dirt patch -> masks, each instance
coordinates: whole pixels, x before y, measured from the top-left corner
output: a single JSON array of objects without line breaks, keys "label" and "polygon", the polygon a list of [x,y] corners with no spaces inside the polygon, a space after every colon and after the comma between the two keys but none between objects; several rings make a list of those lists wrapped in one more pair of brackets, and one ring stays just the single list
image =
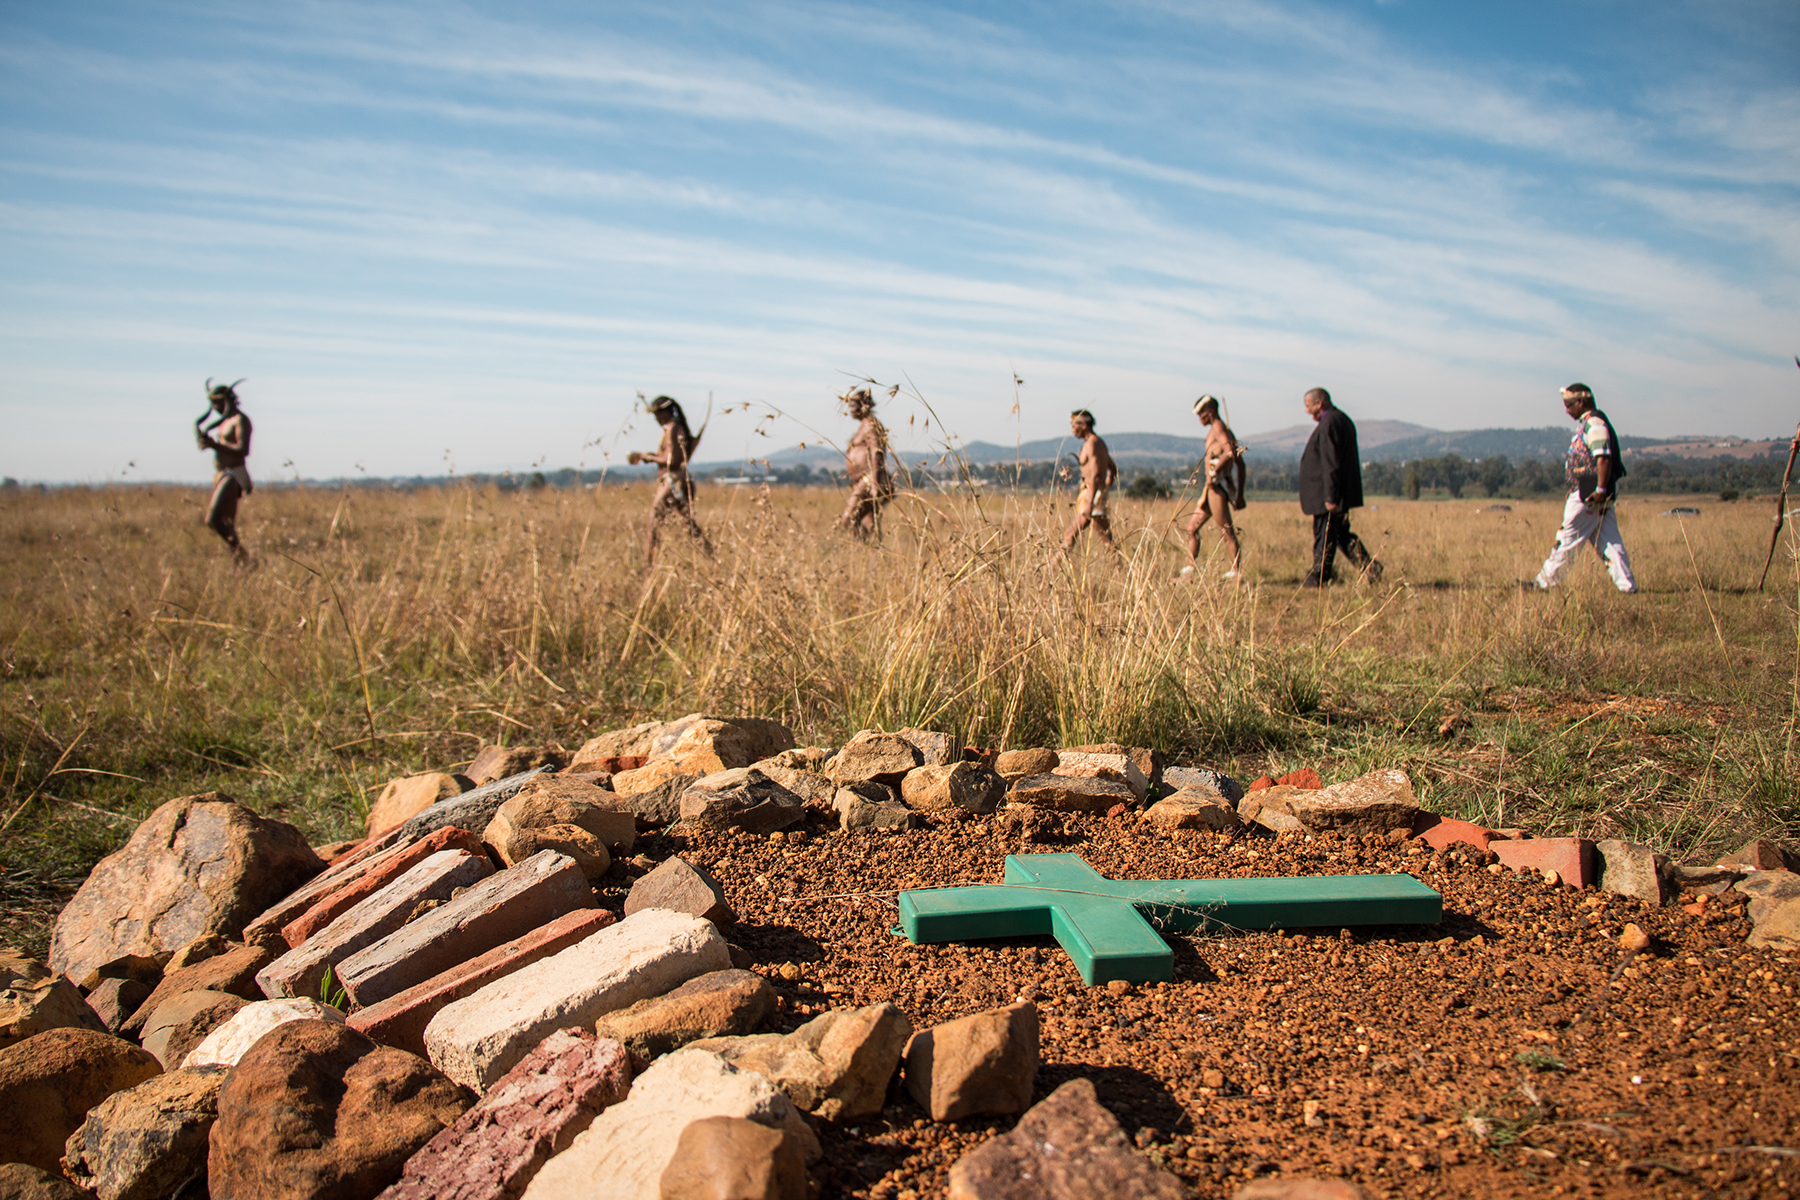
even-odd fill
[{"label": "dirt patch", "polygon": [[[814,818],[805,837],[666,839],[719,876],[743,921],[732,934],[780,989],[782,1029],[826,1008],[892,1001],[920,1028],[1028,996],[1044,1014],[1040,1098],[1068,1078],[1087,1076],[1144,1150],[1206,1197],[1226,1196],[1255,1176],[1297,1173],[1343,1175],[1384,1196],[1788,1196],[1800,1190],[1793,1129],[1800,1126],[1800,1037],[1794,957],[1745,947],[1742,907],[1714,900],[1702,915],[1563,888],[1459,858],[1340,839],[1145,833],[1122,819],[1064,817],[1056,845],[1021,845],[977,820],[911,833],[843,837]],[[1005,853],[1073,849],[1108,876],[1150,878],[1408,871],[1444,893],[1445,921],[1431,928],[1328,929],[1175,937],[1176,981],[1116,991],[1085,986],[1050,938],[919,948],[894,935],[896,888],[999,881]],[[897,1085],[881,1118],[825,1133],[824,1195],[897,1199],[941,1195],[949,1165],[1008,1121],[933,1125]],[[1622,967],[1618,936],[1627,920],[1651,932],[1653,949]]]}]

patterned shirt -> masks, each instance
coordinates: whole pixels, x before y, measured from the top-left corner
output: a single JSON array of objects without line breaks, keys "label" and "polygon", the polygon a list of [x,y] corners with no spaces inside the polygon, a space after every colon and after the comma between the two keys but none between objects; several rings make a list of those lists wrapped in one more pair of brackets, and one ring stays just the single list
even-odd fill
[{"label": "patterned shirt", "polygon": [[1566,456],[1566,478],[1568,486],[1585,498],[1597,487],[1599,482],[1597,459],[1603,456],[1611,456],[1616,469],[1620,460],[1607,419],[1597,410],[1591,409],[1579,419]]}]

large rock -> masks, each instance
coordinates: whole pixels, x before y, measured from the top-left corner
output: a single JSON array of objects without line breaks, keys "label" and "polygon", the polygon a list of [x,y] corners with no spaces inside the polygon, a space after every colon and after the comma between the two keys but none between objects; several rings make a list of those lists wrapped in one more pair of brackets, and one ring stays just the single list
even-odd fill
[{"label": "large rock", "polygon": [[342,1024],[345,1016],[337,1009],[308,998],[286,998],[249,1004],[238,1010],[207,1034],[179,1063],[181,1070],[209,1067],[232,1068],[263,1038],[281,1026],[298,1022]]},{"label": "large rock", "polygon": [[237,944],[231,946],[221,953],[189,966],[170,971],[124,1024],[121,1031],[125,1036],[136,1036],[147,1030],[147,1024],[168,1001],[189,992],[225,993],[248,1001],[262,999],[263,995],[255,982],[255,973],[274,960],[276,953],[267,947]]},{"label": "large rock", "polygon": [[682,1131],[674,1154],[659,1182],[661,1200],[804,1200],[807,1194],[807,1177],[803,1149],[787,1129],[775,1129],[744,1118],[717,1116],[690,1122]]},{"label": "large rock", "polygon": [[1800,874],[1784,870],[1764,870],[1753,873],[1735,886],[1737,890],[1751,897],[1747,912],[1753,923],[1752,934],[1746,939],[1749,945],[1781,950],[1800,949]]},{"label": "large rock", "polygon": [[529,834],[535,830],[546,830],[558,826],[574,826],[592,835],[612,858],[631,855],[636,839],[636,821],[631,813],[617,808],[618,795],[580,780],[562,776],[543,775],[534,779],[500,807],[482,835],[507,866],[538,851],[529,849]]},{"label": "large rock", "polygon": [[40,1033],[59,1028],[83,1028],[99,1032],[103,1027],[97,1016],[87,1005],[80,993],[68,979],[52,972],[43,964],[8,952],[0,952],[0,1049]]},{"label": "large rock", "polygon": [[721,718],[690,714],[662,726],[651,735],[648,757],[651,761],[666,759],[678,762],[700,775],[746,766],[796,745],[791,731],[778,722],[761,718]]},{"label": "large rock", "polygon": [[1060,762],[1059,752],[1053,749],[1038,747],[1000,752],[994,762],[994,768],[1009,784],[1023,777],[1052,773]]},{"label": "large rock", "polygon": [[[596,769],[596,765],[617,758],[634,758],[647,759],[654,748],[655,735],[661,727],[661,722],[648,722],[627,728],[605,732],[587,740],[574,755],[566,768],[568,772],[574,773]],[[611,770],[613,768],[601,766],[597,769]]]},{"label": "large rock", "polygon": [[80,1127],[88,1112],[107,1097],[159,1074],[162,1068],[149,1053],[117,1037],[89,1029],[61,1028],[39,1033],[0,1050],[0,1142],[0,1162],[20,1162],[56,1172],[68,1138]]},{"label": "large rock", "polygon": [[629,771],[614,777],[616,800],[612,802],[613,807],[632,814],[641,830],[669,825],[679,820],[682,795],[701,777],[683,769],[677,764],[664,762],[647,766],[638,771]]},{"label": "large rock", "polygon": [[382,1200],[506,1200],[519,1195],[548,1159],[564,1150],[605,1109],[624,1100],[631,1084],[627,1051],[617,1042],[574,1029],[556,1031],[538,1045],[458,1120],[445,1128],[405,1163],[400,1180],[381,1193]]},{"label": "large rock", "polygon": [[1067,1082],[1025,1114],[1012,1131],[989,1139],[955,1163],[949,1174],[948,1200],[1091,1200],[1097,1196],[1135,1200],[1182,1200],[1187,1193],[1177,1179],[1134,1152],[1117,1120],[1098,1102],[1092,1082],[1084,1078]]},{"label": "large rock", "polygon": [[919,752],[921,766],[945,766],[960,761],[962,754],[956,742],[949,734],[907,727],[895,731],[894,735],[908,742]]},{"label": "large rock", "polygon": [[802,1146],[807,1160],[819,1157],[819,1142],[783,1092],[762,1075],[737,1069],[717,1055],[687,1048],[660,1059],[634,1081],[626,1101],[607,1109],[561,1154],[547,1162],[525,1193],[526,1200],[661,1200],[661,1177],[677,1153],[682,1133],[691,1122],[717,1116],[738,1117],[785,1131]]},{"label": "large rock", "polygon": [[1200,829],[1218,831],[1240,828],[1244,823],[1236,808],[1216,791],[1189,786],[1184,786],[1171,795],[1157,802],[1144,812],[1142,820],[1151,825],[1166,829]]},{"label": "large rock", "polygon": [[974,1115],[1007,1115],[1024,1112],[1030,1107],[1039,1064],[1039,1017],[1035,1006],[1029,1002],[1020,1002],[948,1022],[914,1035],[905,1050],[905,1081],[909,1092],[934,1121],[948,1121]]},{"label": "large rock", "polygon": [[426,1027],[424,1040],[432,1062],[456,1081],[482,1091],[511,1069],[528,1050],[556,1029],[590,1025],[603,1015],[670,990],[695,976],[730,967],[728,946],[712,923],[687,915],[652,909],[638,912],[571,947],[496,980],[471,995],[444,1007]]},{"label": "large rock", "polygon": [[489,859],[453,849],[434,853],[378,891],[350,908],[306,941],[270,963],[256,975],[258,986],[271,998],[318,995],[328,971],[344,959],[402,927],[422,902],[448,900],[455,889],[472,886],[494,872]]},{"label": "large rock", "polygon": [[301,885],[324,868],[298,828],[261,817],[218,792],[175,799],[160,806],[140,825],[122,849],[100,861],[56,920],[50,947],[50,968],[79,982],[97,966],[122,955],[165,956],[206,935],[236,937],[248,922],[277,899]]},{"label": "large rock", "polygon": [[377,1044],[341,1024],[301,1020],[284,1025],[263,1037],[230,1073],[218,1100],[218,1115],[211,1132],[207,1180],[211,1200],[367,1200],[398,1179],[406,1160],[470,1107],[467,1095],[418,1057]]},{"label": "large rock", "polygon": [[577,943],[617,921],[616,915],[606,910],[586,909],[568,914],[469,961],[461,963],[390,998],[361,1009],[349,1017],[347,1024],[377,1041],[427,1058],[423,1034],[431,1019],[446,1006],[477,991],[493,981]]},{"label": "large rock", "polygon": [[805,813],[805,801],[801,796],[783,787],[756,767],[716,772],[698,780],[686,789],[680,800],[680,818],[688,827],[703,831],[739,830],[761,835],[802,823]]},{"label": "large rock", "polygon": [[190,1052],[214,1030],[229,1020],[250,1003],[236,995],[206,989],[181,993],[161,1003],[142,1027],[141,1043],[168,1071],[178,1067]]},{"label": "large rock", "polygon": [[811,1020],[792,1033],[709,1039],[693,1043],[690,1047],[719,1054],[738,1067],[757,1072],[775,1081],[798,1107],[833,1122],[847,1122],[878,1113],[912,1031],[910,1021],[894,1005],[883,1003],[852,1010],[832,1010]]},{"label": "large rock", "polygon": [[0,1200],[93,1200],[92,1193],[77,1187],[59,1173],[53,1173],[25,1163],[0,1163]]},{"label": "large rock", "polygon": [[400,826],[395,839],[399,844],[412,844],[436,830],[453,826],[479,833],[484,830],[502,804],[513,796],[542,770],[536,769],[477,787],[457,797],[443,801],[419,813]]},{"label": "large rock", "polygon": [[900,789],[901,798],[908,807],[922,811],[962,811],[977,814],[988,814],[995,810],[1005,795],[1006,785],[1001,776],[978,763],[959,761],[941,765],[926,764],[910,772],[903,778]]},{"label": "large rock", "polygon": [[1668,861],[1648,846],[1615,839],[1606,839],[1594,843],[1601,860],[1599,886],[1605,891],[1630,897],[1657,907],[1665,902],[1670,890],[1665,880],[1669,873]]},{"label": "large rock", "polygon": [[1120,804],[1135,805],[1139,798],[1138,793],[1126,782],[1094,777],[1080,777],[1054,773],[1019,777],[1011,785],[1007,798],[1010,802],[1054,811],[1086,813],[1103,813]]},{"label": "large rock", "polygon": [[1286,801],[1288,810],[1309,832],[1338,831],[1362,834],[1386,834],[1396,829],[1410,830],[1419,813],[1419,804],[1405,773],[1395,769],[1380,769],[1368,773],[1356,779],[1317,790],[1300,789]]},{"label": "large rock", "polygon": [[472,783],[479,786],[537,769],[552,771],[560,770],[567,759],[559,747],[549,746],[508,747],[490,744],[482,747],[464,773]]},{"label": "large rock", "polygon": [[721,927],[734,923],[737,917],[726,899],[722,885],[706,871],[678,856],[672,856],[633,883],[624,905],[624,914],[629,916],[646,909],[662,909],[697,916]]},{"label": "large rock", "polygon": [[1221,772],[1206,768],[1165,767],[1162,772],[1161,784],[1165,791],[1172,792],[1188,787],[1214,792],[1234,805],[1246,795],[1243,785],[1234,778]]},{"label": "large rock", "polygon": [[1787,850],[1775,842],[1764,839],[1756,839],[1747,843],[1738,850],[1717,860],[1718,865],[1751,870],[1777,870],[1800,871],[1800,855]]},{"label": "large rock", "polygon": [[1105,743],[1062,748],[1058,759],[1066,765],[1070,756],[1084,755],[1123,756],[1129,758],[1145,779],[1147,789],[1153,791],[1164,785],[1166,777],[1165,757],[1160,751],[1150,748],[1126,746],[1118,743]]},{"label": "large rock", "polygon": [[906,774],[924,763],[924,756],[914,744],[901,736],[865,730],[855,735],[825,765],[824,773],[840,788],[852,783],[875,782],[897,789]]},{"label": "large rock", "polygon": [[813,770],[786,765],[777,759],[762,760],[751,767],[781,787],[801,798],[808,805],[828,808],[837,788],[825,775]]},{"label": "large rock", "polygon": [[661,996],[640,1001],[627,1008],[601,1017],[594,1028],[599,1036],[617,1039],[643,1060],[653,1059],[700,1039],[753,1034],[775,1011],[776,995],[766,979],[752,971],[733,969],[702,975]]},{"label": "large rock", "polygon": [[855,782],[839,788],[833,800],[833,808],[839,819],[841,829],[847,833],[879,829],[921,829],[925,823],[920,814],[900,803],[889,785],[872,780]]},{"label": "large rock", "polygon": [[547,849],[505,871],[493,875],[335,964],[336,981],[360,1007],[377,1003],[575,911],[594,907],[593,891],[572,859]]},{"label": "large rock", "polygon": [[1123,783],[1130,788],[1136,800],[1143,800],[1149,792],[1150,782],[1134,759],[1127,754],[1064,750],[1059,752],[1059,764],[1052,773],[1071,777],[1101,779]]},{"label": "large rock", "polygon": [[393,780],[386,784],[365,820],[365,837],[373,837],[399,826],[412,817],[442,800],[461,795],[466,790],[464,778],[449,773],[427,773]]},{"label": "large rock", "polygon": [[89,1008],[108,1032],[118,1033],[129,1018],[153,991],[153,984],[139,980],[111,978],[102,980],[86,997]]},{"label": "large rock", "polygon": [[1237,812],[1245,823],[1254,823],[1274,832],[1302,832],[1306,829],[1301,821],[1291,810],[1291,803],[1309,794],[1316,794],[1317,789],[1304,789],[1291,785],[1274,785],[1267,788],[1250,790],[1238,803]]},{"label": "large rock", "polygon": [[296,948],[353,907],[378,892],[433,854],[448,851],[459,851],[476,856],[486,855],[486,849],[479,834],[454,826],[435,830],[421,839],[385,855],[342,885],[323,894],[302,913],[281,927],[281,936],[288,948]]},{"label": "large rock", "polygon": [[206,1169],[210,1132],[217,1113],[217,1098],[227,1075],[221,1068],[167,1072],[112,1095],[95,1107],[65,1145],[64,1169],[69,1177],[104,1200],[161,1200]]}]

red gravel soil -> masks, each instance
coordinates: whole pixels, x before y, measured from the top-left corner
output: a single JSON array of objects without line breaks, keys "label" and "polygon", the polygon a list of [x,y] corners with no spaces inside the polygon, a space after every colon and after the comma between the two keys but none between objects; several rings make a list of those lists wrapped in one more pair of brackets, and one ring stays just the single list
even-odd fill
[{"label": "red gravel soil", "polygon": [[[1379,1196],[1800,1197],[1800,1017],[1796,1013],[1797,956],[1746,947],[1743,906],[1722,895],[1697,914],[1561,886],[1487,865],[1477,855],[1339,837],[1142,831],[1129,819],[1063,815],[1031,844],[986,819],[948,820],[922,832],[843,835],[812,815],[805,833],[660,838],[651,856],[681,853],[719,877],[741,919],[731,936],[780,989],[782,1030],[826,1009],[892,1001],[920,1028],[1027,997],[1043,1014],[1039,1099],[1070,1078],[1087,1077],[1145,1154],[1174,1172],[1200,1197],[1227,1197],[1252,1178],[1287,1175],[1344,1176]],[[1005,854],[1073,850],[1108,877],[1151,879],[1407,871],[1443,893],[1442,925],[1173,935],[1174,983],[1088,988],[1049,937],[920,948],[895,935],[897,889],[999,881]],[[950,1164],[1012,1119],[932,1124],[897,1082],[880,1118],[826,1131],[815,1195],[898,1200],[942,1196]],[[1651,934],[1652,948],[1628,959],[1618,940],[1627,921]]]}]

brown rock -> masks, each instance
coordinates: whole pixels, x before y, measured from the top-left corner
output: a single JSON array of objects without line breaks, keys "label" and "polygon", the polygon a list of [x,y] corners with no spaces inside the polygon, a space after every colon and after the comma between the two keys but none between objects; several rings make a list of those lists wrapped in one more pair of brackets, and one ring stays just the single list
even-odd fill
[{"label": "brown rock", "polygon": [[101,860],[55,922],[50,955],[51,969],[75,978],[122,954],[163,955],[211,933],[234,938],[261,910],[323,869],[301,833],[291,825],[262,818],[218,792],[167,801],[140,825],[123,848]]},{"label": "brown rock", "polygon": [[93,1200],[92,1194],[77,1187],[62,1176],[25,1163],[0,1163],[0,1200]]},{"label": "brown rock", "polygon": [[974,1115],[1005,1115],[1024,1112],[1030,1107],[1039,1063],[1039,1020],[1036,1006],[1027,1001],[951,1021],[914,1035],[905,1051],[905,1081],[909,1092],[934,1121],[948,1121]]},{"label": "brown rock", "polygon": [[60,1028],[33,1035],[0,1051],[0,1112],[7,1116],[0,1124],[0,1161],[28,1163],[50,1172],[57,1169],[66,1143],[92,1108],[113,1093],[136,1085],[160,1072],[160,1065],[148,1052],[109,1034],[84,1029]]},{"label": "brown rock", "polygon": [[44,964],[6,952],[0,952],[0,1049],[40,1033],[59,1028],[84,1028],[98,1032],[104,1027],[73,984],[63,976],[52,973]]},{"label": "brown rock", "polygon": [[892,788],[883,783],[871,780],[852,783],[838,789],[833,801],[833,808],[839,818],[840,827],[845,833],[879,829],[915,829],[924,827],[924,820],[918,813],[900,803]]},{"label": "brown rock", "polygon": [[1123,755],[1129,759],[1145,779],[1147,789],[1153,791],[1163,785],[1166,760],[1161,752],[1151,748],[1131,747],[1116,743],[1104,743],[1063,748],[1059,753],[1059,757],[1071,755]]},{"label": "brown rock", "polygon": [[1752,932],[1746,940],[1749,945],[1781,950],[1800,950],[1800,875],[1786,870],[1762,870],[1752,874],[1735,886],[1735,890],[1751,897],[1747,912],[1753,923]]},{"label": "brown rock", "polygon": [[703,869],[678,856],[673,856],[635,882],[625,901],[624,913],[628,916],[645,909],[658,908],[698,916],[722,928],[735,922],[736,916],[726,900],[722,885]]},{"label": "brown rock", "polygon": [[218,1102],[218,1117],[211,1132],[207,1182],[212,1200],[267,1200],[271,1197],[366,1200],[397,1180],[407,1159],[469,1108],[468,1096],[423,1060],[401,1051],[379,1046],[344,1025],[321,1021],[294,1021],[279,1026],[260,1039],[233,1067]]},{"label": "brown rock", "polygon": [[[503,866],[511,867],[547,850],[573,860],[584,877],[590,881],[599,880],[610,869],[612,857],[605,843],[586,829],[570,824],[556,824],[516,830],[490,824],[488,832],[484,836]],[[611,814],[621,817],[635,828],[635,822],[629,814]]]},{"label": "brown rock", "polygon": [[[681,819],[680,806],[682,796],[701,776],[685,772],[677,765],[669,765],[653,770],[650,765],[645,767],[646,776],[638,776],[633,771],[614,776],[616,799],[609,802],[609,807],[632,814],[640,830],[657,828],[671,824]],[[634,777],[626,782],[626,790],[618,785],[629,776]]]},{"label": "brown rock", "polygon": [[1396,829],[1409,830],[1419,813],[1418,801],[1404,772],[1390,768],[1370,772],[1356,779],[1319,790],[1299,789],[1287,800],[1288,811],[1310,832],[1335,831],[1385,834]]},{"label": "brown rock", "polygon": [[761,718],[721,718],[690,714],[662,726],[651,735],[649,760],[668,759],[683,763],[696,774],[705,775],[718,771],[743,767],[796,745],[791,732],[778,722]]},{"label": "brown rock", "polygon": [[1237,809],[1220,794],[1195,787],[1183,787],[1170,796],[1159,801],[1144,812],[1142,819],[1147,823],[1166,829],[1203,829],[1219,831],[1241,827],[1244,822]]},{"label": "brown rock", "polygon": [[124,1024],[121,1031],[126,1036],[137,1036],[163,1003],[187,992],[202,991],[227,994],[248,1000],[260,1000],[264,996],[255,983],[255,974],[276,958],[275,952],[267,947],[232,944],[224,952],[189,966],[170,971]]},{"label": "brown rock", "polygon": [[680,802],[680,819],[691,828],[708,831],[738,830],[761,835],[802,823],[806,805],[802,797],[786,789],[759,770],[753,767],[716,772],[698,780],[683,793]]},{"label": "brown rock", "polygon": [[206,935],[178,948],[163,966],[158,978],[152,981],[153,985],[159,986],[162,979],[169,974],[198,964],[223,954],[238,944],[218,935]]},{"label": "brown rock", "polygon": [[1135,799],[1142,801],[1147,796],[1149,789],[1148,781],[1134,761],[1124,754],[1112,755],[1092,754],[1063,751],[1059,753],[1059,765],[1052,774],[1081,778],[1100,779],[1127,784]]},{"label": "brown rock", "polygon": [[164,961],[171,958],[170,954],[144,955],[129,953],[122,954],[94,966],[75,981],[84,994],[91,992],[107,979],[129,980],[147,983],[153,986],[161,980]]},{"label": "brown rock", "polygon": [[561,770],[568,759],[559,746],[530,747],[505,747],[497,745],[484,745],[463,773],[476,787],[539,768],[552,772]]},{"label": "brown rock", "polygon": [[793,748],[781,751],[750,765],[766,767],[771,765],[809,773],[822,774],[825,764],[836,751],[833,749],[815,746]]},{"label": "brown rock", "polygon": [[1777,843],[1763,839],[1756,839],[1747,843],[1737,851],[1718,860],[1718,865],[1740,867],[1755,870],[1784,870],[1800,872],[1800,856],[1786,850]]},{"label": "brown rock", "polygon": [[88,1006],[108,1032],[117,1033],[153,991],[153,985],[138,980],[113,978],[102,980],[87,996]]},{"label": "brown rock", "polygon": [[1296,799],[1306,794],[1306,790],[1287,785],[1275,785],[1268,788],[1251,790],[1237,805],[1237,811],[1242,821],[1255,823],[1275,832],[1301,832],[1306,828],[1290,809],[1290,804]]},{"label": "brown rock", "polygon": [[908,727],[895,731],[894,735],[908,742],[919,752],[922,766],[944,766],[960,761],[962,757],[960,749],[950,735]]},{"label": "brown rock", "polygon": [[1134,1152],[1114,1116],[1098,1103],[1091,1080],[1076,1079],[1064,1084],[1023,1116],[1012,1131],[989,1139],[957,1162],[951,1169],[947,1194],[950,1200],[1089,1200],[1097,1196],[1136,1200],[1182,1200],[1186,1192],[1176,1179]]},{"label": "brown rock", "polygon": [[718,1116],[692,1121],[682,1131],[674,1155],[659,1180],[661,1200],[803,1200],[807,1193],[807,1178],[802,1147],[785,1129],[772,1128],[745,1118]]},{"label": "brown rock", "polygon": [[1001,752],[994,761],[994,769],[1010,783],[1021,777],[1052,773],[1060,762],[1058,751],[1046,748],[1032,748]]},{"label": "brown rock", "polygon": [[[1246,790],[1235,778],[1213,769],[1201,767],[1165,767],[1162,772],[1161,787],[1164,792],[1172,793],[1186,787],[1193,787],[1208,792],[1215,793],[1234,805],[1244,797]],[[1272,786],[1272,780],[1264,786]]]},{"label": "brown rock", "polygon": [[[801,798],[805,804],[828,809],[837,787],[824,775],[816,771],[784,765],[778,761],[783,756],[761,761],[751,767],[781,787]],[[784,754],[798,753],[790,751]]]},{"label": "brown rock", "polygon": [[1007,796],[1009,802],[1062,812],[1104,813],[1117,804],[1135,805],[1138,798],[1132,787],[1126,783],[1096,778],[1085,778],[1056,774],[1040,774],[1022,777],[1013,782]]},{"label": "brown rock", "polygon": [[142,1026],[142,1044],[168,1071],[178,1067],[193,1048],[250,1002],[238,995],[208,990],[184,991],[160,1003]]},{"label": "brown rock", "polygon": [[226,1078],[223,1069],[211,1069],[165,1072],[127,1090],[114,1093],[89,1112],[85,1121],[67,1141],[63,1165],[66,1175],[104,1200],[162,1200],[206,1169],[209,1133],[216,1116],[218,1095]]},{"label": "brown rock", "polygon": [[910,772],[903,778],[900,791],[902,799],[907,806],[920,811],[963,811],[978,814],[993,813],[1005,794],[1006,785],[1001,776],[977,763],[958,761],[944,765],[924,765]]},{"label": "brown rock", "polygon": [[636,821],[630,812],[617,809],[617,796],[592,785],[565,776],[539,775],[500,807],[482,835],[485,842],[496,850],[507,865],[536,851],[509,856],[504,846],[523,845],[531,839],[520,835],[561,825],[578,827],[595,839],[609,857],[628,857],[635,847]]},{"label": "brown rock", "polygon": [[406,1161],[400,1180],[381,1193],[381,1200],[503,1200],[520,1195],[548,1158],[564,1150],[606,1108],[623,1100],[629,1090],[630,1070],[627,1052],[618,1042],[596,1037],[579,1028],[553,1032],[492,1087],[485,1096]]},{"label": "brown rock", "polygon": [[457,796],[467,790],[461,777],[446,773],[427,773],[389,781],[370,810],[365,822],[365,836],[373,837],[399,826],[412,817],[442,800]]},{"label": "brown rock", "polygon": [[909,1020],[894,1005],[883,1003],[852,1010],[833,1010],[815,1018],[791,1033],[708,1039],[690,1044],[690,1048],[715,1052],[742,1070],[756,1071],[780,1086],[797,1107],[833,1122],[847,1122],[879,1112],[903,1051],[913,1032]]},{"label": "brown rock", "polygon": [[841,788],[852,783],[875,782],[897,788],[906,774],[923,763],[923,755],[912,743],[900,736],[865,730],[858,733],[825,764],[825,775]]},{"label": "brown rock", "polygon": [[[573,756],[565,770],[573,773],[593,769],[607,760],[624,757],[647,758],[653,749],[654,734],[661,727],[659,722],[650,722],[631,727],[606,732],[589,739]],[[614,767],[600,765],[597,769],[617,772]]]},{"label": "brown rock", "polygon": [[599,1018],[594,1030],[599,1036],[619,1040],[643,1061],[653,1059],[699,1039],[754,1034],[774,1012],[776,1001],[774,990],[762,976],[746,970],[735,969],[704,974],[661,996],[643,1000]]}]

